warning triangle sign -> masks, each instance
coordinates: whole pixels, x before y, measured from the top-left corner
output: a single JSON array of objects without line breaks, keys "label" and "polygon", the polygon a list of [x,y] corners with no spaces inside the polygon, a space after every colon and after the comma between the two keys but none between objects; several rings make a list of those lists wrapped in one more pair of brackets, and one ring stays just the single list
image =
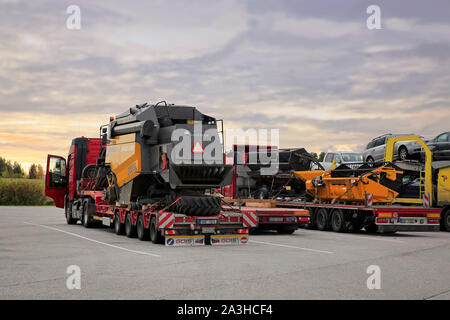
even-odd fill
[{"label": "warning triangle sign", "polygon": [[197,154],[202,154],[204,151],[204,149],[202,145],[198,140],[194,145],[192,149],[192,153]]}]

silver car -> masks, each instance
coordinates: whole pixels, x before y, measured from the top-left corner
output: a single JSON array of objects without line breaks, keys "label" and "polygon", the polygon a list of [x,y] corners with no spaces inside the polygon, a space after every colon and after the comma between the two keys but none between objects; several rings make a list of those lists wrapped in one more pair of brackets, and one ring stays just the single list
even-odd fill
[{"label": "silver car", "polygon": [[359,167],[363,161],[363,157],[361,153],[351,152],[342,152],[336,151],[338,152],[329,152],[325,155],[324,160],[320,163],[326,171],[331,170],[333,161],[335,161],[336,165],[338,166],[342,164],[345,164],[351,168],[355,169]]},{"label": "silver car", "polygon": [[[388,138],[414,135],[416,134],[385,134],[374,139],[367,145],[363,154],[363,159],[368,163],[379,162],[383,162],[385,153],[386,143]],[[420,157],[421,148],[420,144],[415,141],[400,141],[395,143],[394,150],[394,160],[405,160]],[[419,136],[421,138],[426,142],[428,142],[423,137]]]}]

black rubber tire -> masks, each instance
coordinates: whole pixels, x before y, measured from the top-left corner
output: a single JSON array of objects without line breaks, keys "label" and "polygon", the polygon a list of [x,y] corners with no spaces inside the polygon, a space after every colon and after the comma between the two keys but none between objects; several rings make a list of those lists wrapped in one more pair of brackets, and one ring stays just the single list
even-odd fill
[{"label": "black rubber tire", "polygon": [[151,219],[150,226],[150,238],[153,244],[159,244],[163,243],[164,239],[161,234],[162,233],[158,231],[158,225],[157,227],[156,217],[152,217]]},{"label": "black rubber tire", "polygon": [[450,232],[450,209],[447,209],[446,211],[442,213],[441,221],[442,231],[445,231]]},{"label": "black rubber tire", "polygon": [[366,160],[366,162],[369,167],[373,167],[374,165],[374,160],[370,155]]},{"label": "black rubber tire", "polygon": [[114,222],[114,229],[116,234],[119,235],[123,235],[125,232],[124,224],[120,222],[120,219],[119,212],[117,212],[115,213]]},{"label": "black rubber tire", "polygon": [[[211,216],[218,215],[221,210],[221,198],[217,196],[181,196],[181,198],[167,210],[172,211],[188,215],[189,216]],[[169,196],[167,202],[168,206],[169,205],[179,198],[176,196]]]},{"label": "black rubber tire", "polygon": [[280,234],[293,234],[296,230],[296,228],[288,227],[281,227],[277,229],[277,232]]},{"label": "black rubber tire", "polygon": [[339,209],[335,209],[332,211],[331,218],[331,224],[333,231],[338,232],[343,232],[347,231],[346,225],[345,216],[343,211]]},{"label": "black rubber tire", "polygon": [[330,225],[327,211],[325,208],[321,208],[316,212],[315,223],[316,225],[319,230],[324,231],[330,230]]},{"label": "black rubber tire", "polygon": [[136,226],[137,236],[139,240],[144,241],[148,240],[149,238],[149,229],[147,228],[145,228],[144,219],[143,215],[141,213],[138,218]]},{"label": "black rubber tire", "polygon": [[78,220],[73,218],[72,215],[72,204],[70,200],[66,199],[65,204],[65,215],[67,224],[71,225],[76,224]]},{"label": "black rubber tire", "polygon": [[136,228],[137,227],[132,225],[131,213],[127,213],[125,219],[125,235],[129,238],[134,238],[137,236],[137,232]]},{"label": "black rubber tire", "polygon": [[366,226],[365,225],[365,230],[369,233],[373,233],[377,232],[378,228],[378,226],[374,223],[372,223],[370,224]]},{"label": "black rubber tire", "polygon": [[407,148],[403,146],[401,146],[398,150],[398,158],[403,161],[407,159],[409,155],[408,154]]},{"label": "black rubber tire", "polygon": [[88,203],[86,200],[83,205],[82,223],[82,224],[85,228],[89,228],[93,225],[92,218],[89,214],[88,211]]}]

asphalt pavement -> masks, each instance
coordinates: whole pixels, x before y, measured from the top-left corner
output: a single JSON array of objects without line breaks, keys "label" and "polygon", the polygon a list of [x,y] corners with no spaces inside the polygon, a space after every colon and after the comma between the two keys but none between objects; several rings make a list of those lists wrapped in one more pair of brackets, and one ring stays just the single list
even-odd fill
[{"label": "asphalt pavement", "polygon": [[[292,235],[279,235],[273,231],[250,236],[249,244],[238,246],[167,247],[116,235],[107,227],[87,229],[79,225],[66,225],[63,210],[52,207],[0,207],[0,299],[450,299],[450,232],[408,232],[389,235],[339,233],[300,229]],[[70,266],[80,267],[80,289],[69,289],[67,283],[74,284]],[[373,283],[379,284],[380,288],[373,289]]]}]

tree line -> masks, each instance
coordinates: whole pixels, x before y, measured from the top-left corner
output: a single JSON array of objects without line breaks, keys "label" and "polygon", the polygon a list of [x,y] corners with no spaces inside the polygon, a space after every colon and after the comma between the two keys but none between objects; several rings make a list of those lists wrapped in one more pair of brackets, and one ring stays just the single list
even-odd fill
[{"label": "tree line", "polygon": [[11,162],[11,160],[7,160],[0,156],[0,177],[7,178],[20,178],[39,179],[43,179],[45,174],[44,170],[41,164],[32,164],[29,169],[28,173],[24,173],[26,172],[18,162]]}]

